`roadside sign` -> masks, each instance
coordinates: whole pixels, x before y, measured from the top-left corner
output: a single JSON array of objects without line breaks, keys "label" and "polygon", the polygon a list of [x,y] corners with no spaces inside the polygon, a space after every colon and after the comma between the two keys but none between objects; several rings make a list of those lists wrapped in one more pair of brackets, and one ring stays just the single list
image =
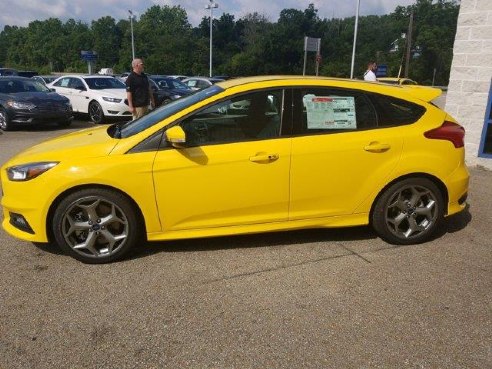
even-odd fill
[{"label": "roadside sign", "polygon": [[314,38],[308,37],[306,36],[304,40],[304,51],[313,51],[318,52],[319,50],[321,38]]},{"label": "roadside sign", "polygon": [[383,64],[382,65],[378,65],[377,68],[376,73],[376,77],[386,77],[387,75],[387,69],[388,69],[387,65]]},{"label": "roadside sign", "polygon": [[89,51],[83,50],[81,52],[81,56],[82,60],[89,61],[93,61],[97,60],[97,53],[93,51]]}]

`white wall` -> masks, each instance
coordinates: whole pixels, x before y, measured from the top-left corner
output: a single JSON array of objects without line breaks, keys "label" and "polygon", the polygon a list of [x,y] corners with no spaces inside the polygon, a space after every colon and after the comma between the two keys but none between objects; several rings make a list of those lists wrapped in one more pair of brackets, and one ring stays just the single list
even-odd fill
[{"label": "white wall", "polygon": [[479,148],[483,127],[489,92],[492,80],[492,0],[461,0],[461,4],[453,53],[453,58],[446,102],[445,110],[455,118],[466,128],[465,144],[466,152],[466,160],[468,165],[480,165],[492,170],[492,158],[478,158]]}]

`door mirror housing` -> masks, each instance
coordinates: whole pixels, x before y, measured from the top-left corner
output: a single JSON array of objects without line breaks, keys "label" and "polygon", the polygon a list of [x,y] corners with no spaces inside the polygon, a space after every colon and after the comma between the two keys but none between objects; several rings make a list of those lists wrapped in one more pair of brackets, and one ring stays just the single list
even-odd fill
[{"label": "door mirror housing", "polygon": [[184,131],[180,126],[176,125],[166,130],[165,134],[166,136],[166,141],[170,143],[173,147],[178,148],[184,148],[187,146],[186,143],[186,135]]}]

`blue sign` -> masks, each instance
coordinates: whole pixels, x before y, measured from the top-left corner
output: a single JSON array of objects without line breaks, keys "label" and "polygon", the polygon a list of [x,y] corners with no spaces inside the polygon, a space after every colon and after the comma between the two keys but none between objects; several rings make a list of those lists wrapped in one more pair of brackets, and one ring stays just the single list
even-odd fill
[{"label": "blue sign", "polygon": [[376,77],[386,77],[387,75],[387,65],[383,65],[378,65],[376,72]]},{"label": "blue sign", "polygon": [[97,53],[93,51],[83,51],[85,50],[81,51],[81,56],[82,60],[89,61],[93,61],[97,60]]}]

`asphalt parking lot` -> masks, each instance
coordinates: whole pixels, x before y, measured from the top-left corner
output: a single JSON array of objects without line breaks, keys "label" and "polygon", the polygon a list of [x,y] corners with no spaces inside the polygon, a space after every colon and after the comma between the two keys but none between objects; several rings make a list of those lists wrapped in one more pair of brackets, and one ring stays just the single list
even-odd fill
[{"label": "asphalt parking lot", "polygon": [[[421,245],[398,247],[383,242],[367,227],[332,230],[313,230],[144,244],[123,262],[106,265],[85,265],[59,253],[56,248],[15,240],[0,229],[0,368],[119,368],[461,368],[492,368],[492,247],[490,221],[492,217],[492,172],[471,167],[471,187],[468,210],[448,219],[435,240]],[[93,124],[77,120],[70,129],[38,128],[4,133],[0,138],[0,164],[24,148],[47,138]]]}]

